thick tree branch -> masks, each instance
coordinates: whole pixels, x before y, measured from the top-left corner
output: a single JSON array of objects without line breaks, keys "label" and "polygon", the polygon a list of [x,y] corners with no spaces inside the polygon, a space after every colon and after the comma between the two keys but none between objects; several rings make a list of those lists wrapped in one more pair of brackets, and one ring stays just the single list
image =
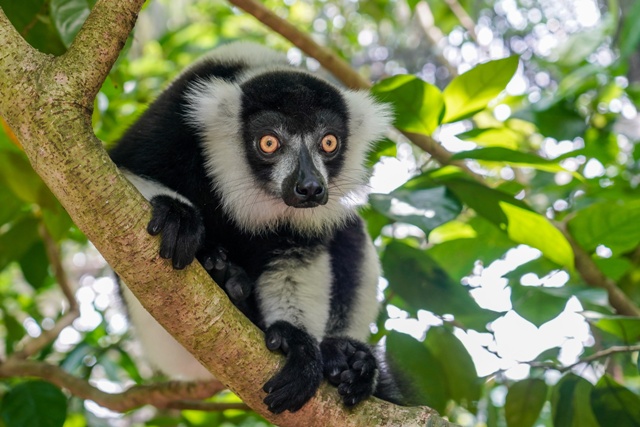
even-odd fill
[{"label": "thick tree branch", "polygon": [[114,411],[125,412],[148,404],[160,408],[176,408],[186,409],[183,400],[196,400],[208,398],[227,388],[220,382],[215,380],[206,382],[181,382],[175,381],[150,385],[134,386],[120,393],[106,393],[93,386],[87,381],[76,377],[68,373],[64,369],[47,363],[14,359],[11,359],[4,363],[0,364],[0,378],[17,376],[39,378],[50,382],[59,387],[67,390],[76,397],[91,400],[104,407]]},{"label": "thick tree branch", "polygon": [[419,425],[444,426],[450,425],[428,408],[406,408],[371,399],[351,411],[344,408],[334,387],[323,385],[316,396],[297,413],[271,414],[263,403],[262,385],[280,368],[283,359],[270,353],[263,342],[263,334],[236,309],[198,263],[178,272],[158,256],[158,239],[148,236],[145,225],[150,218],[150,206],[119,172],[93,134],[90,121],[92,97],[103,82],[130,30],[143,0],[99,0],[81,33],[64,56],[56,59],[37,53],[24,42],[11,26],[4,13],[0,10],[0,114],[15,132],[34,168],[57,197],[71,216],[152,315],[184,346],[249,405],[269,420],[284,427],[304,424],[308,426],[375,426]]},{"label": "thick tree branch", "polygon": [[[319,61],[321,65],[347,86],[356,89],[365,89],[370,87],[370,83],[362,78],[352,67],[334,55],[327,53],[327,49],[320,46],[307,34],[300,31],[255,0],[228,0],[233,4],[241,8],[287,39],[307,54]],[[582,250],[576,250],[577,245],[573,243],[576,270],[589,285],[607,289],[610,298],[609,302],[619,314],[633,316],[640,316],[640,309],[619,289],[615,283],[609,280],[602,274],[588,254]],[[409,140],[429,154],[442,165],[454,164],[459,167],[478,182],[485,183],[483,177],[473,172],[462,162],[452,162],[450,152],[430,136],[418,134],[402,132]],[[560,227],[564,234],[569,235]]]}]

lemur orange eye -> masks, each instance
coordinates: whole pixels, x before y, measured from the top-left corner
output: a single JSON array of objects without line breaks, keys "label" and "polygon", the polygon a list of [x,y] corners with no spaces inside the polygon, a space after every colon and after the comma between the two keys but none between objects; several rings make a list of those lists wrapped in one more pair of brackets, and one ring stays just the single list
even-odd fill
[{"label": "lemur orange eye", "polygon": [[324,152],[329,153],[334,153],[338,146],[338,142],[337,137],[331,134],[327,134],[329,135],[324,136],[321,142],[321,147]]},{"label": "lemur orange eye", "polygon": [[260,139],[259,146],[262,152],[267,154],[271,154],[275,152],[280,146],[279,139],[272,135],[265,135]]}]

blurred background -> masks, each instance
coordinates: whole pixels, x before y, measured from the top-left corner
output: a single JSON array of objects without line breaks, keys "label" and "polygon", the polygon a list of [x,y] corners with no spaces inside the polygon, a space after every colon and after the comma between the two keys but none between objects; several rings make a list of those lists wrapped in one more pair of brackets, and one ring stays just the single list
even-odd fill
[{"label": "blurred background", "polygon": [[[371,155],[370,197],[361,208],[381,257],[384,275],[380,282],[381,311],[371,342],[385,344],[392,359],[414,379],[420,400],[462,426],[640,426],[640,310],[640,115],[640,3],[633,0],[371,0],[288,0],[263,2],[268,8],[341,56],[375,85],[374,95],[395,107],[397,128],[434,139],[481,177],[481,183],[452,166],[444,167],[399,132],[392,129]],[[6,123],[0,133],[0,361],[26,348],[33,339],[55,330],[56,340],[32,348],[31,358],[59,366],[108,393],[162,378],[146,364],[128,324],[110,268],[34,172]],[[152,0],[146,3],[133,33],[95,101],[92,125],[107,149],[183,67],[220,44],[238,40],[253,40],[285,52],[292,63],[317,71],[321,65],[248,14],[226,2],[207,0]],[[44,400],[41,407],[59,414],[63,426],[260,426],[269,424],[251,411],[236,409],[214,412],[143,409],[121,414],[66,394],[62,402]],[[91,10],[94,0],[0,0],[0,6],[23,36],[40,51],[63,54]],[[19,426],[7,408],[25,391],[23,378],[0,379],[0,425]],[[220,393],[213,402],[240,402],[232,393]],[[443,106],[461,105],[460,113],[443,112]],[[619,298],[613,302],[606,291],[615,289]]]}]

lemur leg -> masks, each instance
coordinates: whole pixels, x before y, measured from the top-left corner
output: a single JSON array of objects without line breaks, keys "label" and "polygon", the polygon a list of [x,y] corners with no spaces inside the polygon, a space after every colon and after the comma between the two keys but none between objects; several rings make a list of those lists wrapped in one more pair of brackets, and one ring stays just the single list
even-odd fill
[{"label": "lemur leg", "polygon": [[346,406],[353,406],[372,395],[376,389],[379,371],[377,361],[371,349],[368,345],[347,337],[330,337],[324,339],[320,345],[323,361],[324,375],[332,384],[338,387],[338,391]]},{"label": "lemur leg", "polygon": [[315,394],[323,378],[322,358],[318,342],[322,338],[328,317],[330,296],[330,263],[328,253],[322,248],[315,248],[301,256],[298,250],[295,256],[288,257],[284,255],[271,263],[268,270],[258,279],[255,292],[266,326],[265,337],[267,346],[271,351],[280,350],[286,355],[286,362],[283,368],[265,384],[264,389],[269,395],[263,400],[271,412],[297,411]]},{"label": "lemur leg", "polygon": [[372,348],[364,343],[370,335],[370,324],[374,322],[378,314],[377,287],[380,271],[379,263],[375,248],[366,233],[362,221],[355,221],[352,225],[337,233],[330,247],[332,259],[332,270],[334,278],[330,317],[326,332],[326,336],[320,344],[323,358],[324,374],[331,384],[336,385],[345,405],[352,406],[367,398],[374,393],[379,383],[381,367]]},{"label": "lemur leg", "polygon": [[300,409],[314,395],[322,380],[322,359],[318,345],[317,340],[303,330],[285,321],[277,321],[266,329],[265,336],[267,348],[272,351],[281,350],[286,356],[286,362],[283,368],[264,385],[263,390],[268,394],[264,401],[270,411],[277,414],[287,410],[294,412]]}]

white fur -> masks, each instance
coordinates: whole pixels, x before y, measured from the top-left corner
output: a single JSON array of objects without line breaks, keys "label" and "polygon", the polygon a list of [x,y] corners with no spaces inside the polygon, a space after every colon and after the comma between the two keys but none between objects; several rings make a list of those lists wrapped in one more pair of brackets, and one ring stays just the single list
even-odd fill
[{"label": "white fur", "polygon": [[362,265],[358,266],[360,273],[360,283],[358,284],[356,296],[350,314],[346,335],[355,339],[366,342],[371,333],[370,329],[370,325],[375,322],[379,311],[379,304],[377,300],[377,292],[380,274],[380,268],[379,259],[376,250],[371,241],[367,237],[365,245]]},{"label": "white fur", "polygon": [[191,206],[193,205],[189,200],[180,194],[157,182],[134,174],[126,170],[122,169],[121,171],[126,178],[134,185],[147,200],[151,200],[154,196],[161,195],[165,195],[173,197]]},{"label": "white fur", "polygon": [[326,251],[322,251],[313,258],[303,262],[296,258],[286,258],[286,254],[272,263],[267,271],[260,276],[257,282],[255,290],[260,308],[267,327],[279,320],[285,320],[304,329],[318,340],[322,339],[329,314],[332,280],[330,258]]}]

